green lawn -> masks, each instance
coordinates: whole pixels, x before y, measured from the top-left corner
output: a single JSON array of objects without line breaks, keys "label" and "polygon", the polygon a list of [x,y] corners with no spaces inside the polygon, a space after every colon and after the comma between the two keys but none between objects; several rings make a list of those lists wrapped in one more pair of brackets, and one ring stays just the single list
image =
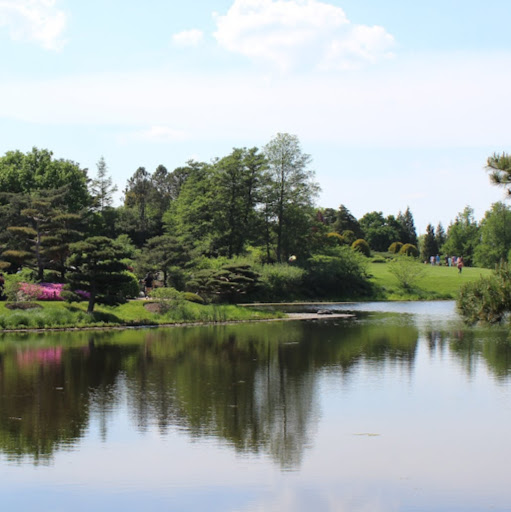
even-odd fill
[{"label": "green lawn", "polygon": [[184,301],[175,307],[169,303],[167,308],[160,313],[148,311],[145,306],[151,302],[136,300],[116,307],[96,306],[94,313],[90,316],[86,312],[86,302],[69,304],[64,302],[36,302],[41,308],[24,310],[7,310],[5,302],[0,302],[0,330],[19,329],[32,329],[84,327],[129,326],[165,324],[204,323],[232,321],[244,321],[275,318],[283,315],[268,311],[262,312],[252,308],[245,308],[232,305],[202,305]]},{"label": "green lawn", "polygon": [[489,275],[492,271],[489,269],[464,267],[460,275],[454,267],[438,266],[432,266],[428,264],[416,263],[422,266],[425,274],[418,280],[417,285],[413,291],[408,293],[405,292],[399,287],[397,278],[389,272],[389,266],[385,263],[373,263],[371,262],[368,267],[368,271],[371,276],[371,282],[377,286],[378,292],[378,298],[382,300],[410,300],[455,299],[462,284],[476,280],[483,276]]}]

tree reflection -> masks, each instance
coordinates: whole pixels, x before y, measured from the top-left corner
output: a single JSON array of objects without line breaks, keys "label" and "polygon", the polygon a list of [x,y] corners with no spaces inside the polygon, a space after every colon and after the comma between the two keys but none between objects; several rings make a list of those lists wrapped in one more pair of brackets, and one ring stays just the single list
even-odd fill
[{"label": "tree reflection", "polygon": [[348,376],[356,365],[370,363],[374,372],[389,362],[405,366],[411,373],[416,353],[418,333],[412,323],[387,324],[330,320],[317,322],[279,322],[170,329],[132,330],[107,333],[82,333],[28,338],[21,342],[4,340],[0,354],[0,449],[11,458],[29,455],[34,461],[49,460],[54,452],[75,444],[84,434],[92,418],[99,419],[102,436],[107,439],[109,417],[126,399],[132,420],[141,432],[156,427],[164,436],[172,429],[184,429],[192,438],[213,437],[241,452],[258,453],[269,456],[283,468],[292,469],[300,466],[306,446],[310,444],[319,413],[319,380],[325,368]]}]

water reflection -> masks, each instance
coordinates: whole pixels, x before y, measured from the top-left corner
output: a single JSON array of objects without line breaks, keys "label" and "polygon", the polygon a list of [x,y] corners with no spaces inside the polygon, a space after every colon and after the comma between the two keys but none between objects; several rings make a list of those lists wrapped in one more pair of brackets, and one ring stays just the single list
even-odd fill
[{"label": "water reflection", "polygon": [[305,449],[310,445],[319,415],[318,379],[325,368],[348,377],[353,368],[365,361],[376,367],[389,363],[403,365],[412,372],[419,331],[410,323],[396,325],[335,320],[315,322],[281,322],[189,328],[53,334],[5,337],[1,347],[0,370],[0,448],[12,461],[29,455],[35,463],[50,462],[54,452],[75,446],[87,430],[92,414],[99,417],[102,438],[107,439],[109,420],[122,403],[127,402],[130,417],[138,430],[144,432],[156,425],[162,437],[177,426],[193,438],[215,437],[241,453],[261,453],[271,457],[281,468],[294,469],[299,468]]}]

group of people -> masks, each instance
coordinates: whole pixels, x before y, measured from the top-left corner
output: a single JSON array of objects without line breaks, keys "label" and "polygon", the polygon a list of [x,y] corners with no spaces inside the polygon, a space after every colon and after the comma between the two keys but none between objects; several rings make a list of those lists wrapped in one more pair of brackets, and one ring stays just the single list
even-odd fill
[{"label": "group of people", "polygon": [[[457,268],[460,274],[464,265],[463,256],[456,257],[458,256],[445,256],[445,265],[449,267],[453,267]],[[436,265],[441,266],[441,261],[440,256],[437,254],[436,256],[432,255],[430,258],[430,263],[432,266]]]}]

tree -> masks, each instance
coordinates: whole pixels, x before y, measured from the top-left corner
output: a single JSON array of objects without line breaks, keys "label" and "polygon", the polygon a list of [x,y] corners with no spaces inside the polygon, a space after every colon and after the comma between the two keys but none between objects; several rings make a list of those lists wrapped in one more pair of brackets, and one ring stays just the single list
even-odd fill
[{"label": "tree", "polygon": [[421,258],[424,260],[429,262],[431,256],[436,256],[438,253],[438,247],[436,238],[435,234],[435,230],[432,224],[428,224],[426,228],[426,233],[423,238],[421,250]]},{"label": "tree", "polygon": [[53,268],[59,272],[63,278],[65,271],[64,262],[68,254],[69,243],[77,239],[80,233],[77,228],[82,216],[76,213],[69,213],[65,201],[67,186],[57,190],[37,190],[27,195],[21,194],[25,206],[21,211],[16,225],[7,226],[7,231],[16,238],[12,245],[13,249],[4,251],[3,255],[5,259],[13,258],[18,260],[18,264],[34,264],[39,281],[43,281],[45,268]]},{"label": "tree", "polygon": [[480,243],[475,247],[474,258],[477,265],[490,268],[494,267],[502,261],[506,261],[511,248],[511,209],[501,202],[493,204],[491,210],[487,211],[483,219],[480,224]]},{"label": "tree", "polygon": [[67,265],[72,270],[67,277],[73,290],[82,290],[90,293],[89,298],[87,312],[92,315],[96,303],[114,304],[125,302],[125,297],[120,294],[123,287],[130,279],[126,272],[128,266],[122,261],[127,255],[124,249],[114,241],[106,237],[90,237],[84,240],[70,245],[70,255],[67,261]]},{"label": "tree", "polygon": [[435,240],[437,245],[438,251],[442,251],[443,250],[443,246],[447,238],[447,237],[446,233],[441,222],[439,222],[436,229],[435,236]]},{"label": "tree", "polygon": [[190,259],[188,252],[184,245],[175,236],[167,235],[162,235],[149,239],[141,252],[139,259],[139,264],[143,273],[150,272],[162,272],[164,285],[179,288],[176,277],[172,278],[179,272]]},{"label": "tree", "polygon": [[279,132],[264,148],[264,153],[268,161],[268,178],[265,196],[267,219],[275,220],[276,244],[276,254],[278,263],[289,257],[291,248],[291,238],[288,233],[294,219],[293,215],[308,207],[312,208],[313,202],[319,191],[319,186],[314,180],[314,172],[309,167],[311,160],[310,155],[303,153],[297,136]]},{"label": "tree", "polygon": [[112,178],[107,175],[107,166],[103,156],[102,156],[96,165],[97,167],[97,173],[96,178],[92,180],[90,185],[91,195],[93,199],[93,209],[102,213],[108,208],[112,207],[113,203],[113,195],[117,190],[117,186],[113,184]]},{"label": "tree", "polygon": [[382,212],[373,211],[366,214],[360,219],[360,226],[364,232],[366,241],[368,242],[371,249],[378,251],[387,251],[388,248],[393,242],[400,241],[400,227],[394,216],[390,215],[385,218]]},{"label": "tree", "polygon": [[264,156],[255,148],[248,150],[235,148],[231,154],[219,160],[212,167],[211,186],[214,192],[212,196],[213,220],[217,250],[221,253],[226,253],[229,258],[242,253],[246,243],[255,236],[257,223],[256,205],[260,200],[262,184],[267,165]]},{"label": "tree", "polygon": [[350,231],[354,233],[355,238],[363,238],[364,234],[359,222],[351,213],[346,206],[341,204],[336,212],[336,216],[334,224],[334,229],[337,233],[342,234],[346,231]]},{"label": "tree", "polygon": [[449,225],[447,232],[447,237],[443,249],[447,255],[462,256],[466,265],[471,265],[475,248],[479,243],[479,227],[474,217],[473,209],[468,205],[463,211],[457,215],[455,221]]},{"label": "tree", "polygon": [[400,241],[404,244],[411,243],[409,244],[417,245],[418,241],[413,216],[408,206],[404,213],[399,212],[397,217],[397,221],[399,225],[400,231]]},{"label": "tree", "polygon": [[10,151],[0,158],[0,190],[5,193],[17,193],[28,194],[36,190],[47,189],[59,189],[67,185],[65,203],[71,212],[79,211],[89,205],[91,200],[87,185],[87,169],[80,169],[79,165],[69,160],[59,159],[54,159],[51,151],[44,149],[40,150],[34,147],[31,152],[24,154],[19,151]]},{"label": "tree", "polygon": [[490,181],[494,184],[505,188],[508,195],[511,195],[511,156],[504,152],[501,155],[496,153],[489,157],[488,156],[486,168],[490,174]]}]

